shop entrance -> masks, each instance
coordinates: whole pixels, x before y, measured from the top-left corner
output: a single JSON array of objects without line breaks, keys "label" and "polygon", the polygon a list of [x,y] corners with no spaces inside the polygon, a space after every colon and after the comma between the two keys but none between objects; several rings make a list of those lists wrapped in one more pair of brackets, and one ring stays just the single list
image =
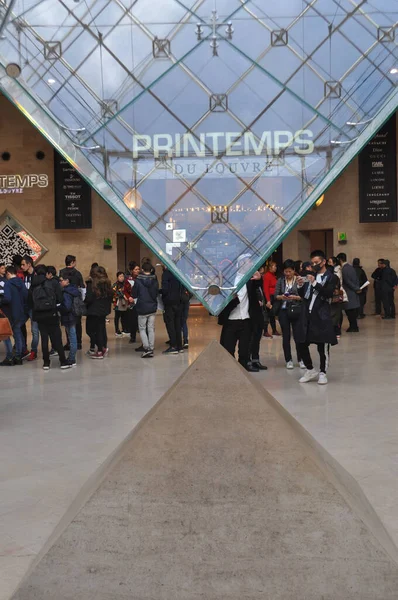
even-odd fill
[{"label": "shop entrance", "polygon": [[333,229],[326,229],[324,230],[319,230],[299,231],[298,236],[298,247],[300,260],[307,260],[313,250],[321,250],[325,253],[326,257],[334,256],[333,239]]}]

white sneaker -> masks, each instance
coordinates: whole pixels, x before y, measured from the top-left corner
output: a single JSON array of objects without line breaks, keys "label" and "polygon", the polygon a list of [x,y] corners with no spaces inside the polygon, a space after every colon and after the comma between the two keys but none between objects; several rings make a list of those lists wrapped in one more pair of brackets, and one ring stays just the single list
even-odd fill
[{"label": "white sneaker", "polygon": [[300,361],[299,364],[300,369],[306,369],[305,365],[303,361]]},{"label": "white sneaker", "polygon": [[300,378],[299,382],[302,383],[307,383],[315,380],[318,378],[319,374],[315,369],[309,370],[307,369],[304,374],[303,377]]},{"label": "white sneaker", "polygon": [[290,370],[294,369],[294,366],[293,361],[289,361],[286,363],[286,367],[289,371]]},{"label": "white sneaker", "polygon": [[328,381],[326,374],[321,372],[319,375],[318,384],[321,385],[325,385],[329,382]]}]

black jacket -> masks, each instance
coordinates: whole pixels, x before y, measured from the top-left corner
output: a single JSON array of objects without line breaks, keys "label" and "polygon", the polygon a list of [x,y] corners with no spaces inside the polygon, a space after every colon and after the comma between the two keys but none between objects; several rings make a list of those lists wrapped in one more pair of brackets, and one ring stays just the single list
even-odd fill
[{"label": "black jacket", "polygon": [[372,274],[372,276],[371,276],[374,280],[374,289],[380,290],[381,288],[381,282],[383,270],[382,268],[378,267]]},{"label": "black jacket", "polygon": [[[357,275],[360,287],[368,281],[367,276],[363,268],[359,266],[355,266],[354,269]],[[367,290],[367,288],[366,287],[364,290],[365,294]]]},{"label": "black jacket", "polygon": [[[314,288],[310,283],[305,283],[303,287],[298,288],[298,293],[303,299],[303,310],[297,328],[297,343],[321,343],[335,345],[337,344],[337,340],[333,325],[331,314],[331,300],[333,296],[336,285],[335,276],[327,270],[323,277],[323,284],[317,283]],[[317,294],[311,312],[309,312],[312,296],[316,290]],[[309,289],[309,298],[305,297]]]},{"label": "black jacket", "polygon": [[136,306],[137,315],[147,315],[156,313],[157,309],[157,303],[158,289],[159,289],[157,277],[153,274],[149,275],[144,274],[140,274],[136,280],[135,284],[132,290],[132,296],[137,299]]},{"label": "black jacket", "polygon": [[390,267],[385,266],[382,270],[381,285],[382,292],[391,291],[397,283],[397,276],[395,270]]},{"label": "black jacket", "polygon": [[75,286],[79,288],[84,288],[85,286],[83,278],[81,273],[74,267],[66,267],[61,269],[59,273],[59,277],[63,279],[69,279],[70,284]]},{"label": "black jacket", "polygon": [[163,302],[165,306],[171,306],[180,305],[182,302],[182,295],[183,287],[178,280],[170,270],[166,269],[163,273],[162,280],[162,290],[161,290]]},{"label": "black jacket", "polygon": [[[58,278],[47,279],[45,275],[33,275],[31,282],[31,286],[29,290],[30,299],[29,301],[33,308],[33,321],[51,323],[55,323],[59,321],[58,313],[63,297],[62,290],[60,286]],[[45,287],[52,288],[54,292],[56,300],[56,307],[50,311],[36,311],[33,302],[33,290],[40,285],[44,285]]]},{"label": "black jacket", "polygon": [[[263,300],[262,287],[262,280],[249,280],[246,284],[248,294],[249,306],[249,315],[253,327],[262,323],[264,319],[263,310],[260,304]],[[229,303],[220,314],[218,320],[218,325],[225,325],[229,319],[231,312],[240,304],[238,295],[229,302]]]},{"label": "black jacket", "polygon": [[87,316],[92,316],[105,317],[111,312],[111,308],[113,295],[112,289],[108,294],[104,292],[104,293],[98,296],[93,292],[92,285],[92,281],[88,280],[86,283],[87,292],[86,290],[85,304],[87,305]]}]

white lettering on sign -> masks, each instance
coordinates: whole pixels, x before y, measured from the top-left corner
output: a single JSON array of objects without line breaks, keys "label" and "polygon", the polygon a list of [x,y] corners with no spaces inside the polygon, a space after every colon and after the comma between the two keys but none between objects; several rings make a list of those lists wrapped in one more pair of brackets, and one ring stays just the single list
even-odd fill
[{"label": "white lettering on sign", "polygon": [[313,133],[310,129],[299,130],[294,133],[289,131],[264,131],[260,137],[250,132],[241,133],[237,132],[217,132],[194,134],[188,133],[144,135],[138,134],[133,134],[133,159],[151,157],[157,158],[162,157],[204,157],[224,155],[228,156],[245,156],[278,155],[291,146],[297,155],[306,155],[314,152]]},{"label": "white lettering on sign", "polygon": [[24,188],[30,188],[36,186],[43,188],[48,187],[49,183],[48,179],[48,175],[44,174],[30,174],[22,175],[17,174],[13,175],[0,175],[0,188],[15,188],[19,189]]}]

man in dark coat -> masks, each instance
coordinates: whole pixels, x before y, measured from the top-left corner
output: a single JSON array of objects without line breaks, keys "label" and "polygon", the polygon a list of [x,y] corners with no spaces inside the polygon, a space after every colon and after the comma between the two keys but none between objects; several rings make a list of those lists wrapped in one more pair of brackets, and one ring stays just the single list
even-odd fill
[{"label": "man in dark coat", "polygon": [[372,274],[371,276],[374,280],[374,284],[375,306],[375,315],[381,315],[382,299],[381,281],[384,263],[384,259],[378,259],[378,266]]},{"label": "man in dark coat", "polygon": [[[58,276],[64,280],[68,279],[70,284],[71,285],[76,286],[79,290],[85,288],[85,284],[81,272],[77,270],[76,265],[76,256],[72,255],[67,255],[65,259],[65,268],[61,269]],[[78,316],[75,323],[77,340],[78,349],[82,349],[82,320],[81,316]],[[66,350],[70,350],[69,336],[68,341],[64,348]]]},{"label": "man in dark coat", "polygon": [[[335,287],[334,276],[326,267],[326,257],[322,251],[318,250],[311,253],[311,262],[313,274],[308,274],[305,278],[301,277],[297,279],[299,295],[303,298],[303,309],[298,330],[298,345],[301,357],[305,365],[306,370],[299,383],[306,383],[318,379],[318,384],[323,385],[328,383],[326,374],[329,360],[329,346],[338,344],[331,315],[331,300],[333,296]],[[320,371],[314,369],[309,349],[310,344],[316,344],[320,358]]]},{"label": "man in dark coat", "polygon": [[[251,279],[239,291],[236,295],[220,314],[218,322],[222,327],[220,343],[233,357],[235,354],[236,345],[238,344],[239,363],[249,372],[259,372],[260,369],[265,367],[259,363],[259,358],[250,362],[250,351],[254,333],[255,338],[259,323],[263,322],[263,318],[262,309],[260,303],[259,290],[262,282],[260,273],[256,272]],[[238,258],[238,270],[234,285],[237,285],[244,275],[252,268],[252,263],[250,255],[246,254]]]},{"label": "man in dark coat", "polygon": [[384,315],[383,319],[388,320],[395,319],[395,311],[394,292],[396,285],[397,279],[397,275],[394,269],[391,268],[389,259],[384,259],[382,265],[381,289],[383,306],[384,310]]},{"label": "man in dark coat", "polygon": [[170,347],[162,353],[164,354],[177,354],[183,351],[182,344],[182,319],[183,305],[182,301],[183,287],[179,281],[169,269],[165,268],[162,277],[162,288],[161,292],[164,305],[164,319],[169,337],[170,341]]},{"label": "man in dark coat", "polygon": [[357,312],[360,307],[359,295],[361,292],[357,275],[353,266],[347,262],[347,255],[344,253],[340,253],[337,257],[342,268],[343,287],[348,297],[348,301],[344,303],[343,308],[345,310],[349,323],[349,328],[347,329],[347,333],[358,333],[359,331],[357,320]]},{"label": "man in dark coat", "polygon": [[359,285],[362,289],[361,293],[359,295],[360,307],[357,311],[357,319],[362,319],[366,317],[364,310],[367,300],[367,287],[362,288],[362,287],[368,280],[366,273],[360,263],[360,258],[353,258],[353,267],[356,273],[358,279]]}]

